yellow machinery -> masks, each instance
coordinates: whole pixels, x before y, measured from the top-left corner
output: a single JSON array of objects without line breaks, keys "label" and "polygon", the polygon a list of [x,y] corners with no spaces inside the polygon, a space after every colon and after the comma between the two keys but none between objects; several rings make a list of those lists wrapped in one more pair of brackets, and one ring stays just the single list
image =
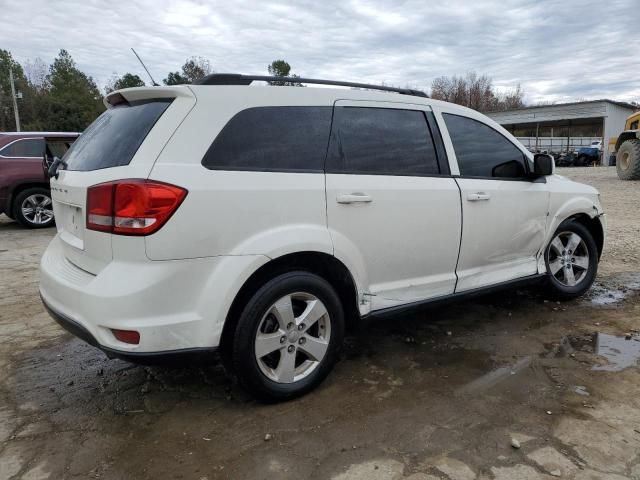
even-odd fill
[{"label": "yellow machinery", "polygon": [[625,130],[617,137],[610,138],[609,143],[609,151],[611,155],[615,155],[618,177],[623,180],[640,180],[640,131],[639,127],[640,121],[640,110],[629,116],[625,123]]}]

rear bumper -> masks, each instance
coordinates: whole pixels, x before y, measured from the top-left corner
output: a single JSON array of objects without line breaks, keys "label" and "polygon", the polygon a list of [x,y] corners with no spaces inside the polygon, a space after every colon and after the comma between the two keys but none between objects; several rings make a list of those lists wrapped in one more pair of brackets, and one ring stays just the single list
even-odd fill
[{"label": "rear bumper", "polygon": [[101,350],[110,358],[119,358],[134,363],[149,365],[182,363],[186,361],[190,362],[205,363],[213,361],[216,357],[217,347],[212,347],[183,349],[170,351],[152,352],[128,352],[114,349],[100,345],[96,339],[84,326],[50,307],[45,300],[41,297],[44,306],[48,313],[59,325],[70,333],[91,345]]},{"label": "rear bumper", "polygon": [[[222,329],[231,303],[247,275],[265,260],[256,256],[235,256],[163,261],[137,260],[112,260],[96,275],[85,271],[70,262],[65,256],[62,241],[56,235],[43,255],[40,266],[40,294],[45,305],[55,319],[66,329],[110,355],[133,360],[140,358],[212,349],[219,346]],[[140,342],[136,345],[121,342],[114,335],[111,329],[134,330],[140,333]]]}]

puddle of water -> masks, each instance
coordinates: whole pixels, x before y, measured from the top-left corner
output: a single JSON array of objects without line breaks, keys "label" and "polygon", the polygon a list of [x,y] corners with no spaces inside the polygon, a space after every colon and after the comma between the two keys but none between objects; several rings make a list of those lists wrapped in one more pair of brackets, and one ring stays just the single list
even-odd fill
[{"label": "puddle of water", "polygon": [[609,362],[605,365],[593,365],[592,370],[615,371],[620,371],[626,368],[640,366],[640,337],[636,336],[617,336],[600,333],[595,335],[595,353],[603,357]]},{"label": "puddle of water", "polygon": [[621,301],[632,292],[635,291],[640,290],[640,274],[627,274],[616,277],[617,284],[624,286],[617,288],[610,288],[603,284],[597,283],[592,288],[589,296],[592,304],[603,306],[604,305],[610,305]]},{"label": "puddle of water", "polygon": [[457,391],[458,394],[465,394],[476,393],[487,390],[509,377],[518,373],[531,365],[532,358],[528,356],[521,359],[514,364],[498,368],[474,380],[461,387]]}]

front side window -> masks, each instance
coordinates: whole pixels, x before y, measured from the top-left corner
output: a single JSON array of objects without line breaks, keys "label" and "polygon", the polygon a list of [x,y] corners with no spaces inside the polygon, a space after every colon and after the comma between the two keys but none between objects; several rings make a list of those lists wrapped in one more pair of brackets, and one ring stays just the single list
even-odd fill
[{"label": "front side window", "polygon": [[338,173],[376,174],[416,176],[423,175],[435,175],[440,174],[434,143],[423,111],[361,107],[335,107],[327,167],[327,171]]},{"label": "front side window", "polygon": [[27,157],[35,157],[42,158],[44,151],[44,140],[40,138],[33,138],[31,139],[19,139],[0,150],[0,155],[7,157],[16,157],[20,158]]},{"label": "front side window", "polygon": [[235,115],[225,126],[215,139],[202,160],[202,165],[208,169],[229,170],[305,172],[323,172],[331,121],[331,107],[313,106],[285,106],[283,107],[255,107],[244,110]]},{"label": "front side window", "polygon": [[511,142],[501,134],[486,124],[467,117],[445,113],[443,116],[453,144],[461,175],[471,177],[520,179],[526,177],[527,173],[524,154]]}]

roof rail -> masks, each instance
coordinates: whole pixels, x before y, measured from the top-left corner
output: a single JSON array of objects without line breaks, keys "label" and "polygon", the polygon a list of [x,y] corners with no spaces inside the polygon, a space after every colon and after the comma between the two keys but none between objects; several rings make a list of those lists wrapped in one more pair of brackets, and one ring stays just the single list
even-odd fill
[{"label": "roof rail", "polygon": [[316,84],[339,86],[395,92],[401,94],[419,96],[428,98],[427,94],[420,90],[359,83],[298,77],[266,76],[260,76],[225,73],[217,73],[211,74],[193,82],[194,85],[250,85],[253,81],[282,82]]}]

